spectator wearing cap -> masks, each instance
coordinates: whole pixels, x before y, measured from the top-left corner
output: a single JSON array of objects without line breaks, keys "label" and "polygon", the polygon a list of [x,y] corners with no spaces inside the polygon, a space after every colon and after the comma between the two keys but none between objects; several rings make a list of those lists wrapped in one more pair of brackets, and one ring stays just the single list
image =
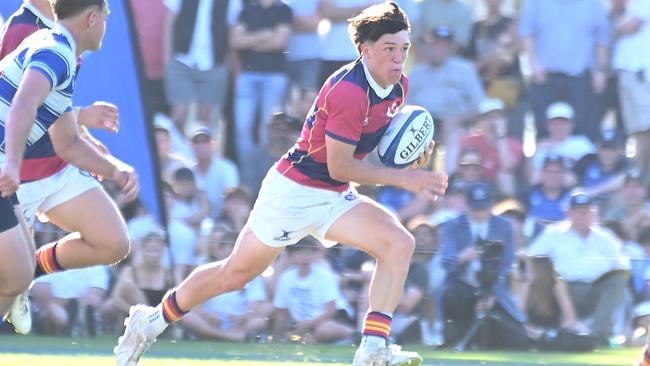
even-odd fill
[{"label": "spectator wearing cap", "polygon": [[566,184],[569,174],[565,160],[561,155],[550,154],[544,160],[539,183],[531,187],[529,191],[524,196],[522,200],[527,208],[529,218],[540,223],[549,223],[564,220],[566,216],[566,210],[569,204],[571,193]]},{"label": "spectator wearing cap", "polygon": [[650,0],[629,0],[621,21],[614,25],[614,31],[616,39],[613,54],[613,67],[618,73],[620,104],[626,133],[636,139],[636,164],[646,177],[650,172],[650,46]]},{"label": "spectator wearing cap", "polygon": [[184,132],[179,130],[171,119],[166,115],[162,113],[156,113],[154,116],[154,131],[160,130],[167,131],[169,138],[170,148],[172,153],[182,159],[189,161],[193,161],[193,153],[187,137]]},{"label": "spectator wearing cap", "polygon": [[547,131],[544,116],[545,111],[550,104],[558,100],[565,100],[575,108],[576,133],[587,135],[592,140],[597,140],[602,116],[594,116],[592,112],[594,93],[599,94],[605,91],[609,64],[609,53],[610,33],[604,1],[596,0],[573,1],[553,0],[526,0],[521,11],[519,26],[519,34],[522,39],[524,51],[528,58],[532,75],[529,96],[535,119],[535,123],[539,139],[547,136]]},{"label": "spectator wearing cap", "polygon": [[621,143],[613,130],[606,130],[602,132],[595,154],[588,154],[581,159],[574,165],[573,170],[577,178],[579,186],[583,188],[586,193],[593,197],[597,197],[604,202],[608,198],[608,194],[618,191],[622,186],[625,178],[625,174],[629,166],[629,161],[624,155],[622,143]]},{"label": "spectator wearing cap", "polygon": [[545,256],[550,258],[556,271],[565,279],[569,286],[571,302],[580,319],[591,317],[591,334],[604,339],[611,336],[616,314],[624,302],[624,296],[629,274],[628,270],[629,264],[622,251],[622,243],[609,231],[596,223],[597,213],[595,202],[590,196],[583,193],[577,193],[572,196],[567,214],[568,220],[548,226],[532,244],[528,251],[529,256]]},{"label": "spectator wearing cap", "polygon": [[190,134],[190,139],[196,163],[192,168],[194,173],[197,187],[207,194],[211,207],[210,217],[217,218],[221,211],[224,192],[229,189],[239,186],[239,172],[235,164],[218,153],[212,131],[206,127],[199,127]]},{"label": "spectator wearing cap", "polygon": [[519,48],[516,20],[502,14],[502,8],[503,0],[482,0],[487,9],[486,19],[473,23],[469,45],[466,55],[475,62],[486,90],[486,94],[493,98],[503,99],[509,118],[508,133],[521,139],[523,135],[524,123],[523,119],[524,109],[519,107],[519,102],[523,87],[523,81],[518,54]]},{"label": "spectator wearing cap", "polygon": [[442,131],[441,138],[446,150],[445,163],[445,169],[449,172],[455,171],[459,150],[460,140],[467,122],[476,116],[480,102],[484,99],[484,93],[479,77],[473,64],[466,60],[454,55],[453,34],[451,28],[444,26],[437,26],[433,31],[422,34],[424,58],[422,63],[415,66],[409,75],[409,103],[423,106],[436,118],[440,120],[440,126]]},{"label": "spectator wearing cap", "polygon": [[470,183],[485,182],[483,159],[479,151],[471,148],[464,148],[461,152],[459,157],[457,170],[449,178],[450,183],[457,180],[467,184]]},{"label": "spectator wearing cap", "polygon": [[648,188],[639,169],[630,169],[625,174],[623,186],[619,194],[611,195],[610,203],[607,210],[602,216],[607,220],[619,221],[625,234],[628,238],[636,238],[640,229],[650,225],[650,202],[648,202]]},{"label": "spectator wearing cap", "polygon": [[[487,184],[477,183],[467,188],[466,195],[468,210],[456,218],[442,224],[441,247],[442,264],[447,273],[442,292],[442,312],[445,320],[444,335],[446,344],[454,344],[466,333],[479,313],[495,310],[515,323],[521,325],[525,319],[512,298],[508,286],[508,281],[515,254],[512,227],[509,221],[490,213],[493,206],[492,192]],[[481,254],[486,240],[500,243],[502,247],[500,259],[497,265],[498,273],[492,283],[485,284],[479,281],[478,273],[481,266]],[[489,329],[491,336],[491,346],[515,347],[518,342],[507,335],[508,331],[497,326]]]},{"label": "spectator wearing cap", "polygon": [[457,36],[453,39],[457,44],[461,49],[465,49],[469,46],[472,23],[472,14],[470,8],[461,1],[457,0],[424,0],[419,2],[419,21],[414,26],[414,30],[416,38],[424,34],[429,33],[437,27],[443,25],[451,25],[451,31]]},{"label": "spectator wearing cap", "polygon": [[547,109],[546,114],[549,137],[539,140],[536,151],[533,157],[530,175],[530,182],[534,184],[539,182],[540,178],[540,174],[545,157],[550,154],[556,154],[564,157],[569,167],[586,155],[595,152],[596,149],[589,139],[584,136],[572,134],[574,125],[573,121],[575,113],[572,107],[568,104],[564,102],[557,102],[550,105]]},{"label": "spectator wearing cap", "polygon": [[499,99],[485,99],[479,106],[479,116],[474,131],[461,139],[461,147],[474,149],[478,151],[482,158],[483,170],[483,176],[489,182],[495,184],[499,192],[507,196],[515,196],[517,187],[515,175],[517,170],[521,166],[524,159],[523,148],[520,142],[516,139],[507,135],[507,118],[504,112],[505,104]]}]

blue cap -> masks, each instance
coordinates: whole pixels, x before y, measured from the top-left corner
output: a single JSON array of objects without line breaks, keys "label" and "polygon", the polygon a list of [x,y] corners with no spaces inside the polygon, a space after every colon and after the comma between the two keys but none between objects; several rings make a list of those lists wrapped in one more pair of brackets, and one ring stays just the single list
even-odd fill
[{"label": "blue cap", "polygon": [[561,166],[566,168],[568,165],[566,159],[561,155],[555,153],[551,153],[545,156],[543,163],[543,167],[547,167],[548,165],[555,164],[561,165]]},{"label": "blue cap", "polygon": [[575,208],[585,206],[590,206],[594,204],[594,200],[588,195],[583,193],[576,193],[571,196],[570,205],[571,208]]},{"label": "blue cap", "polygon": [[490,188],[487,184],[483,183],[475,183],[468,187],[466,193],[466,197],[467,203],[470,208],[474,210],[483,210],[491,208],[493,202],[492,193]]},{"label": "blue cap", "polygon": [[450,40],[453,39],[453,33],[450,27],[446,25],[438,25],[433,29],[432,33],[435,38],[440,39],[446,39]]},{"label": "blue cap", "polygon": [[608,130],[603,130],[599,139],[599,145],[602,147],[616,148],[619,144],[619,139],[615,130],[611,129],[606,129]]}]

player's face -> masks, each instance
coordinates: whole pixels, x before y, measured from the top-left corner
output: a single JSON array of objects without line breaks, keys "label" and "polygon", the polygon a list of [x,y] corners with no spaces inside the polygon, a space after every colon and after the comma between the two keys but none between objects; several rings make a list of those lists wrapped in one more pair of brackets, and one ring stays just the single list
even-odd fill
[{"label": "player's face", "polygon": [[90,37],[88,46],[88,50],[96,50],[100,48],[105,34],[106,28],[106,19],[110,13],[108,7],[108,2],[101,10],[98,9],[90,15],[93,19],[90,29]]},{"label": "player's face", "polygon": [[384,34],[375,42],[366,42],[361,47],[362,54],[366,59],[371,73],[373,77],[382,87],[387,87],[392,84],[396,84],[400,80],[407,57],[410,46],[410,37],[408,31],[404,30],[399,32],[391,34]]}]

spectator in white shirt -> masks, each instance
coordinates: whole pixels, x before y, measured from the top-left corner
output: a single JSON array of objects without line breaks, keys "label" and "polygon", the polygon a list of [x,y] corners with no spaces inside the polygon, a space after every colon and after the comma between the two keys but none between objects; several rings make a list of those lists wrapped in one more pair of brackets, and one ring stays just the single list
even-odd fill
[{"label": "spectator in white shirt", "polygon": [[557,102],[550,105],[546,110],[548,137],[539,141],[534,155],[532,161],[532,165],[530,182],[533,184],[539,183],[544,160],[549,154],[559,155],[567,159],[567,161],[574,163],[586,155],[595,152],[596,148],[587,137],[580,135],[571,135],[574,128],[573,118],[575,114],[573,108],[568,104],[564,102]]},{"label": "spectator in white shirt", "polygon": [[319,243],[312,237],[308,237],[286,248],[294,265],[284,271],[280,276],[274,299],[275,314],[274,333],[278,339],[294,339],[297,335],[300,340],[306,343],[332,342],[350,337],[355,333],[355,329],[351,326],[342,322],[337,319],[337,302],[342,297],[337,276],[328,268],[320,264],[314,263]]},{"label": "spectator in white shirt", "polygon": [[596,224],[597,211],[593,199],[587,195],[580,193],[572,195],[568,214],[568,221],[549,226],[533,243],[527,252],[531,256],[549,256],[556,270],[567,281],[574,308],[581,319],[592,316],[591,333],[595,336],[605,339],[611,335],[615,317],[625,299],[624,293],[629,276],[628,268],[629,264],[622,251],[622,243],[612,233]]}]

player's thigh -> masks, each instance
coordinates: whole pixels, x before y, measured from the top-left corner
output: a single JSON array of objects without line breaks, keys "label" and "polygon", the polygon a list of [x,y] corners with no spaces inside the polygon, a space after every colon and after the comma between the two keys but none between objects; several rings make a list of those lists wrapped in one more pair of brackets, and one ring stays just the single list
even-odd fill
[{"label": "player's thigh", "polygon": [[69,232],[79,232],[84,239],[91,243],[113,240],[126,241],[128,237],[125,223],[116,205],[104,191],[104,190],[98,187],[87,191],[55,206],[44,212],[51,222],[57,226]]},{"label": "player's thigh", "polygon": [[400,247],[412,249],[413,243],[412,237],[396,217],[374,201],[368,199],[358,204],[339,217],[327,231],[325,237],[328,240],[351,245],[375,257],[382,257],[390,254],[395,249]]},{"label": "player's thigh", "polygon": [[262,273],[274,260],[284,247],[272,247],[265,244],[250,229],[247,224],[240,234],[237,240],[233,251],[224,264],[225,271],[233,276],[233,280],[241,285],[246,283]]}]

